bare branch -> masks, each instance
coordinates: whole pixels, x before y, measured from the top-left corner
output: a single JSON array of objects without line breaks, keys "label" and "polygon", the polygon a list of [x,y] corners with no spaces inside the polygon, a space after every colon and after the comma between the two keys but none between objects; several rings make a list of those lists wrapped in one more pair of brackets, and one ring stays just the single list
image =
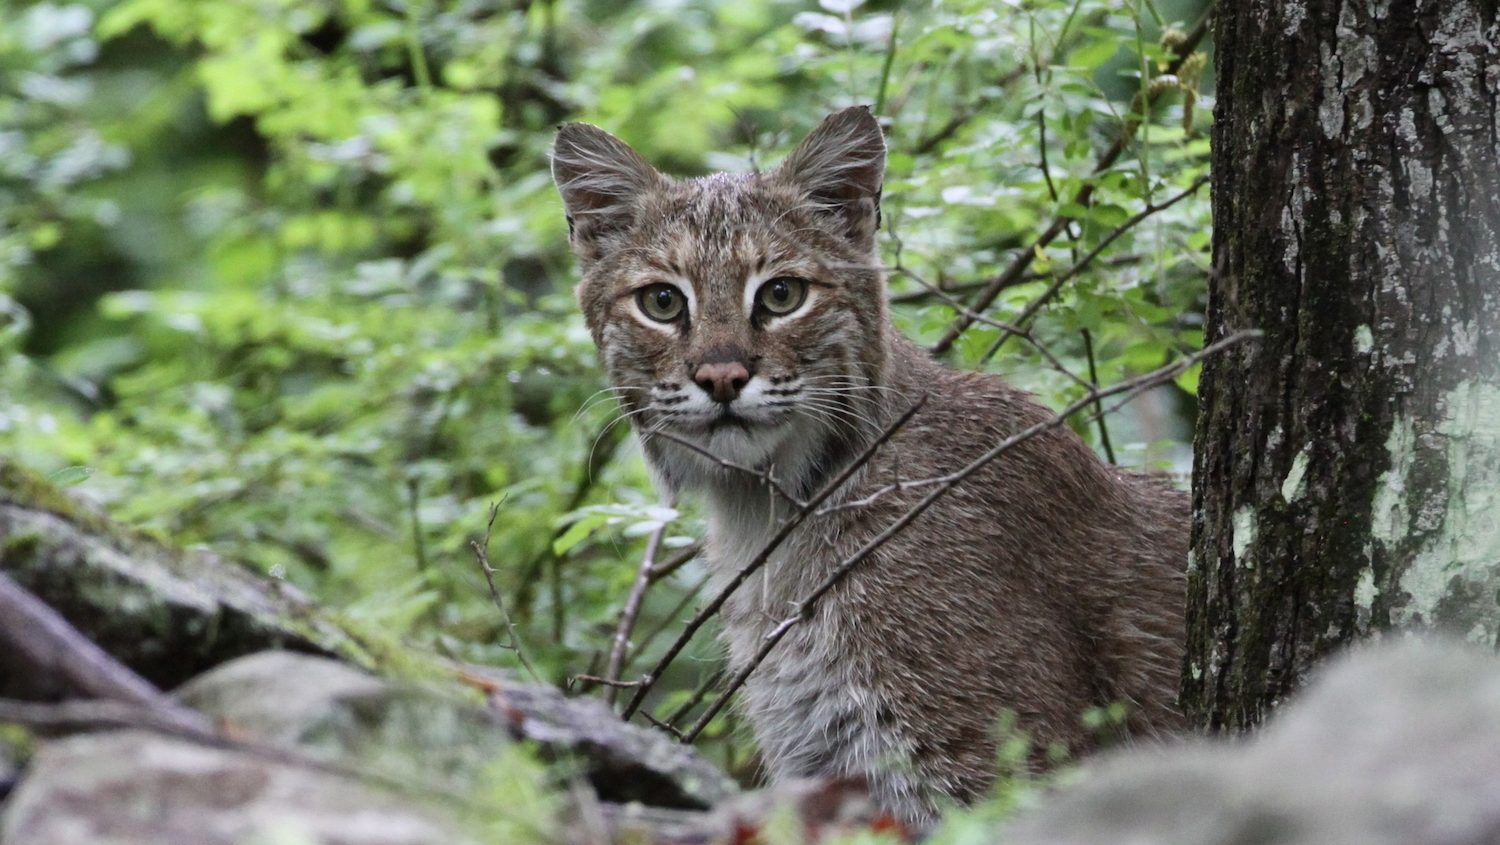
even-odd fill
[{"label": "bare branch", "polygon": [[673,433],[659,430],[641,432],[643,437],[661,438],[681,446],[720,466],[755,478],[770,488],[787,502],[795,507],[801,507],[803,502],[784,489],[774,477],[774,466],[761,470],[720,457],[702,446]]},{"label": "bare branch", "polygon": [[650,534],[637,574],[615,630],[609,660],[602,683],[606,686],[605,701],[612,706],[616,699],[630,638],[642,607],[647,589],[654,582],[653,573],[657,551],[667,526],[666,522],[661,522]]},{"label": "bare branch", "polygon": [[653,642],[680,617],[689,604],[694,601],[712,576],[704,575],[686,591],[679,601],[658,623],[652,630],[639,640],[638,645],[627,658],[625,666],[622,670],[622,676],[628,671],[635,657],[644,654]]},{"label": "bare branch", "polygon": [[924,394],[915,401],[832,480],[781,524],[778,530],[755,557],[737,572],[734,576],[706,606],[698,612],[642,681],[622,714],[627,720],[637,710],[652,687],[700,628],[718,611],[727,600],[746,580],[763,566],[791,533],[824,501],[841,487],[871,459],[877,450],[910,420],[927,401]]},{"label": "bare branch", "polygon": [[[929,281],[924,289],[891,295],[887,300],[893,304],[905,304],[920,303],[942,298],[940,294],[946,294],[948,300],[955,301],[958,296],[972,293],[985,287],[986,280],[975,281],[934,285]],[[1141,254],[1123,254],[1099,259],[1094,263],[1114,267],[1128,266],[1139,263],[1144,259]],[[1051,278],[1054,274],[1050,271],[1027,270],[1018,285]]]},{"label": "bare branch", "polygon": [[[971,312],[984,312],[1002,291],[1021,283],[1038,252],[1059,236],[1073,220],[1069,215],[1059,214],[1037,238],[1015,254],[1010,264],[1000,273],[989,280],[970,304]],[[1165,70],[1164,74],[1176,74],[1206,35],[1213,10],[1212,5],[1193,30],[1173,47],[1174,57]],[[1136,132],[1127,123],[1113,143],[1097,159],[1091,174],[1097,175],[1111,168],[1128,147]],[[975,322],[967,316],[960,313],[954,323],[932,347],[933,355],[943,355],[949,351],[958,337]],[[1071,199],[1073,204],[1088,207],[1097,183],[1091,180],[1080,187]],[[1142,110],[1149,107],[1150,103],[1142,103]]]},{"label": "bare branch", "polygon": [[686,741],[681,731],[670,723],[659,720],[647,711],[641,711],[641,715],[652,725],[670,734],[680,742]]},{"label": "bare branch", "polygon": [[508,644],[501,644],[505,648],[514,651],[518,659],[534,680],[541,681],[541,677],[527,656],[516,627],[506,607],[494,580],[497,571],[491,566],[488,556],[488,550],[494,525],[503,501],[491,504],[485,533],[482,543],[471,541],[470,546],[485,578],[493,602],[500,614],[510,640]]},{"label": "bare branch", "polygon": [[696,688],[687,701],[677,708],[664,720],[666,724],[674,726],[702,701],[709,691],[715,687],[726,673],[725,669],[721,668],[708,677]]},{"label": "bare branch", "polygon": [[[0,724],[16,724],[53,732],[73,732],[98,729],[137,728],[213,747],[239,751],[283,763],[404,789],[410,784],[314,758],[298,751],[243,739],[221,732],[211,719],[168,696],[84,636],[58,612],[0,572],[0,662],[7,672],[33,674],[77,699],[52,704],[0,698]],[[418,785],[418,790],[449,801],[460,800],[450,794]]]},{"label": "bare branch", "polygon": [[[1113,449],[1103,411],[1102,403],[1096,400],[1095,406],[1097,423],[1102,447],[1110,464],[1117,464],[1116,456]],[[1089,379],[1093,390],[1098,390],[1098,377],[1091,332],[1086,328],[1081,331],[1089,372]]]},{"label": "bare branch", "polygon": [[912,483],[908,486],[937,486],[885,529],[844,560],[810,593],[794,606],[793,612],[767,634],[752,659],[734,675],[724,691],[683,735],[683,742],[694,741],[789,631],[810,617],[818,602],[874,552],[904,529],[948,491],[1009,450],[1038,435],[1064,424],[1075,413],[1110,396],[1126,394],[1126,401],[1177,376],[1198,362],[1224,349],[1261,335],[1259,331],[1246,331],[1227,337],[1195,353],[1149,373],[1119,383],[1073,402],[1052,417],[1008,437],[959,470],[947,475]]},{"label": "bare branch", "polygon": [[55,703],[45,703],[0,699],[0,724],[12,724],[53,733],[72,733],[104,729],[137,728],[176,735],[213,736],[214,732],[207,720],[199,717],[201,723],[194,728],[152,706],[118,699],[73,699]]},{"label": "bare branch", "polygon": [[893,224],[889,229],[889,235],[894,244],[895,267],[887,268],[889,272],[898,273],[914,281],[957,312],[969,316],[976,321],[1022,337],[1059,372],[1077,384],[1089,389],[1096,387],[1070,370],[1043,344],[1030,333],[1019,326],[1001,322],[971,311],[961,302],[928,282],[903,264],[904,245]]},{"label": "bare branch", "polygon": [[107,699],[150,711],[159,723],[184,730],[211,730],[211,724],[199,714],[180,704],[120,662],[82,634],[58,612],[6,575],[0,572],[0,669],[71,697]]},{"label": "bare branch", "polygon": [[1030,345],[1048,362],[1051,367],[1078,385],[1091,389],[1095,386],[1066,367],[1049,348],[1036,339],[1029,331],[1015,324],[1007,323],[970,311],[963,303],[941,291],[903,267],[898,262],[897,266],[891,269],[914,280],[920,285],[928,288],[934,295],[959,313],[967,315],[977,322],[999,329],[1008,335],[1020,337]]},{"label": "bare branch", "polygon": [[591,674],[579,674],[571,677],[570,681],[601,685],[611,689],[626,688],[634,688],[640,685],[640,681],[622,681],[608,677]]},{"label": "bare branch", "polygon": [[671,557],[652,568],[650,576],[653,581],[660,580],[667,577],[702,553],[703,549],[703,543],[696,541],[689,545],[684,547]]}]

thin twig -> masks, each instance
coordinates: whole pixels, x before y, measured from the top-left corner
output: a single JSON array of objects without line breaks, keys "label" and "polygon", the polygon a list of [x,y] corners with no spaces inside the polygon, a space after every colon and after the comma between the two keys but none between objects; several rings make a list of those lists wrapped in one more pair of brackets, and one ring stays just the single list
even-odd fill
[{"label": "thin twig", "polygon": [[665,722],[659,720],[647,711],[641,711],[641,715],[652,725],[670,734],[680,742],[686,741],[684,736],[680,730],[674,726]]},{"label": "thin twig", "polygon": [[957,312],[969,314],[975,321],[1021,338],[1034,348],[1049,364],[1052,368],[1079,385],[1088,388],[1096,386],[1074,373],[1063,364],[1061,360],[1027,330],[1017,325],[1000,321],[981,314],[970,312],[963,303],[935,288],[915,274],[901,265],[898,257],[897,265],[889,269],[893,272],[901,274],[926,287],[938,298]]},{"label": "thin twig", "polygon": [[795,605],[792,613],[765,635],[759,648],[751,660],[734,675],[724,691],[683,735],[682,742],[690,743],[696,739],[767,656],[792,628],[809,618],[817,603],[840,583],[850,572],[884,544],[904,529],[941,497],[971,475],[1014,447],[1040,434],[1062,425],[1075,413],[1104,398],[1121,394],[1127,395],[1122,404],[1140,393],[1169,381],[1198,362],[1224,349],[1260,335],[1259,331],[1244,331],[1223,339],[1195,353],[1144,375],[1124,381],[1073,402],[1052,417],[1010,436],[959,470],[947,475],[922,481],[937,486],[884,530],[843,561],[810,593]]},{"label": "thin twig", "polygon": [[716,686],[726,673],[726,669],[720,668],[700,683],[687,700],[664,719],[665,723],[674,726],[700,703],[711,689]]},{"label": "thin twig", "polygon": [[667,522],[661,522],[650,534],[633,584],[615,630],[609,659],[603,681],[606,687],[605,700],[610,706],[614,704],[621,684],[620,679],[625,660],[631,634],[637,621],[647,590],[654,581],[652,574],[656,564],[656,554],[667,527]]},{"label": "thin twig", "polygon": [[570,682],[581,682],[603,686],[611,690],[621,688],[636,688],[641,681],[623,681],[613,678],[591,674],[579,674],[571,677]]},{"label": "thin twig", "polygon": [[909,421],[925,404],[927,396],[923,395],[916,400],[833,479],[782,523],[778,530],[755,557],[739,570],[733,577],[685,627],[678,637],[648,673],[642,677],[642,683],[622,713],[623,718],[628,719],[637,711],[652,687],[696,633],[746,580],[763,566],[791,533],[821,504],[867,464],[878,449]]},{"label": "thin twig", "polygon": [[429,567],[424,541],[419,509],[420,501],[420,481],[413,475],[406,480],[409,515],[415,561],[418,572],[426,573]]},{"label": "thin twig", "polygon": [[[1037,238],[1015,254],[1010,264],[1000,273],[990,279],[970,303],[969,311],[983,313],[1004,290],[1021,283],[1038,253],[1060,235],[1072,221],[1072,217],[1059,213]],[[1175,74],[1206,35],[1213,10],[1212,4],[1195,27],[1174,47],[1174,57],[1165,70],[1164,74]],[[1111,168],[1129,146],[1135,134],[1127,123],[1115,140],[1097,159],[1090,175],[1096,176]],[[930,350],[936,355],[946,354],[957,340],[975,321],[962,313]],[[1088,207],[1097,183],[1090,178],[1072,197],[1072,205]],[[1150,102],[1142,104],[1143,111],[1150,106]]]},{"label": "thin twig", "polygon": [[149,711],[159,723],[184,730],[211,731],[211,723],[199,714],[175,701],[89,639],[57,611],[5,574],[0,572],[0,651],[4,668],[22,684],[31,683],[37,689],[72,697],[110,700]]},{"label": "thin twig", "polygon": [[[947,294],[949,299],[981,289],[987,283],[983,280],[951,284],[941,284],[933,285],[933,289],[924,289],[891,295],[887,300],[893,304],[906,304],[919,303],[939,298],[938,294]],[[1110,267],[1120,267],[1138,263],[1144,258],[1137,253],[1101,258],[1096,261]],[[1051,278],[1054,274],[1050,271],[1042,271],[1028,270],[1023,277],[1023,284]]]},{"label": "thin twig", "polygon": [[720,457],[704,447],[674,433],[660,430],[643,431],[643,437],[664,439],[690,450],[707,460],[720,466],[749,476],[757,479],[770,488],[788,503],[796,507],[801,507],[804,503],[782,487],[774,476],[774,466],[761,470]]},{"label": "thin twig", "polygon": [[992,318],[969,311],[963,303],[925,280],[903,264],[904,244],[893,223],[887,232],[894,247],[895,266],[888,268],[888,272],[902,275],[917,283],[957,312],[968,314],[976,321],[1022,337],[1056,370],[1080,386],[1091,389],[1096,386],[1089,383],[1066,367],[1050,350],[1029,332],[1015,325],[1001,322]]},{"label": "thin twig", "polygon": [[687,590],[675,606],[644,636],[639,639],[637,646],[628,656],[621,672],[622,677],[630,670],[632,663],[636,657],[647,652],[650,646],[667,628],[676,623],[689,604],[693,602],[711,578],[711,574],[706,574]]},{"label": "thin twig", "polygon": [[518,659],[534,680],[541,682],[541,677],[527,656],[518,633],[517,628],[507,609],[495,582],[496,570],[491,566],[488,555],[488,550],[494,524],[497,518],[502,502],[495,502],[490,507],[483,543],[471,541],[470,545],[487,583],[492,601],[501,615],[501,619],[506,628],[510,640],[509,644],[502,644],[502,647],[514,651]]},{"label": "thin twig", "polygon": [[[1116,457],[1112,446],[1103,412],[1102,402],[1096,402],[1096,416],[1102,447],[1110,464],[1117,464]],[[1093,390],[1098,390],[1098,377],[1091,332],[1085,327],[1081,332],[1089,371],[1089,378]]]},{"label": "thin twig", "polygon": [[703,547],[702,542],[696,541],[683,548],[671,557],[652,568],[650,576],[653,581],[664,579],[702,553]]}]

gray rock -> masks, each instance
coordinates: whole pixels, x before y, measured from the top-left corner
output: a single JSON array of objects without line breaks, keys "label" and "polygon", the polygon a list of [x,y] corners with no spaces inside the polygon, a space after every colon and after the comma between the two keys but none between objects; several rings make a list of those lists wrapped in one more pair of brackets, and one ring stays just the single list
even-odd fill
[{"label": "gray rock", "polygon": [[[269,648],[291,648],[324,653],[360,653],[348,632],[297,590],[207,553],[178,551],[129,530],[15,466],[0,460],[0,568],[114,657],[160,687],[170,687],[233,657]],[[46,699],[70,692],[51,688],[35,672],[0,674],[0,696]]]},{"label": "gray rock", "polygon": [[0,840],[10,845],[253,845],[279,843],[303,845],[456,845],[472,841],[455,825],[406,796],[401,798],[349,778],[280,762],[244,752],[215,748],[142,732],[128,731],[68,738],[45,745],[33,758],[27,777],[13,795],[0,826]]},{"label": "gray rock", "polygon": [[14,786],[18,777],[18,768],[10,750],[3,741],[0,741],[0,802],[4,802]]},{"label": "gray rock", "polygon": [[1087,768],[1083,782],[1061,792],[1009,828],[1003,841],[1010,845],[1080,845],[1104,842],[1138,845],[1477,845],[1500,842],[1500,661],[1486,651],[1450,643],[1409,641],[1359,649],[1327,668],[1254,739],[1235,743],[1200,740],[1161,750],[1128,752]]},{"label": "gray rock", "polygon": [[[738,792],[735,783],[723,771],[688,747],[670,740],[660,731],[622,722],[608,706],[596,698],[567,698],[554,687],[501,681],[490,696],[490,706],[510,719],[518,735],[541,746],[552,756],[564,755],[584,763],[588,779],[603,800],[622,802],[639,802],[659,807],[694,808],[712,807]],[[482,675],[488,670],[474,670]]]},{"label": "gray rock", "polygon": [[466,672],[491,690],[488,702],[474,689],[469,697],[456,693],[457,683],[438,687],[386,681],[334,660],[284,652],[266,652],[229,662],[180,688],[176,694],[185,703],[261,741],[300,746],[366,765],[373,760],[388,769],[406,763],[416,776],[460,791],[515,738],[529,740],[547,760],[561,761],[584,776],[603,800],[618,802],[638,801],[660,807],[706,808],[735,793],[734,783],[706,759],[659,733],[624,723],[596,699],[567,699],[551,687],[523,683],[498,672],[473,668]]}]

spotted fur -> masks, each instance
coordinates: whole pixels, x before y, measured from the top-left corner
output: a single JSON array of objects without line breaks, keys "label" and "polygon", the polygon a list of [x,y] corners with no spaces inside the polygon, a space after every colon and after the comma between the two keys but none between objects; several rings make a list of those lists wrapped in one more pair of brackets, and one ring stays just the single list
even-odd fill
[{"label": "spotted fur", "polygon": [[[844,580],[753,674],[741,699],[772,777],[853,776],[867,779],[877,801],[909,823],[928,824],[944,804],[980,796],[994,779],[997,719],[1008,710],[1038,750],[1032,762],[1044,766],[1049,747],[1085,752],[1096,740],[1080,718],[1091,707],[1123,701],[1130,735],[1155,736],[1180,727],[1175,694],[1182,648],[1187,498],[1154,480],[1106,465],[1072,432],[1063,427],[1025,442],[959,485]],[[675,180],[658,173],[621,141],[590,125],[568,124],[559,131],[552,159],[584,275],[577,294],[609,377],[638,433],[668,430],[738,464],[771,470],[784,486],[805,498],[820,488],[919,396],[926,406],[829,503],[856,501],[895,479],[946,475],[1050,412],[994,376],[945,369],[891,328],[875,241],[886,146],[871,112],[856,107],[831,115],[779,168],[765,173]],[[927,491],[916,488],[810,519],[723,609],[724,637],[732,667],[744,666],[768,631],[831,570],[904,513]],[[662,438],[642,437],[647,459],[664,492],[703,495],[709,517],[708,557],[716,575],[725,580],[758,553],[789,509],[754,479]],[[780,276],[809,280],[809,297],[793,314],[768,318],[754,309],[755,285]],[[752,377],[731,405],[719,405],[693,381],[700,364],[732,360],[744,363]],[[654,323],[640,312],[636,291],[661,282],[681,286],[689,304],[680,324]]]}]

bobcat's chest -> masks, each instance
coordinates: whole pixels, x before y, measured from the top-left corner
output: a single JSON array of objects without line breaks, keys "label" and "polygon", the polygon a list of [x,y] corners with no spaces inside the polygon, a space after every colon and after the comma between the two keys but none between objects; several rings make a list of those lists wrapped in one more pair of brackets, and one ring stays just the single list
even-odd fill
[{"label": "bobcat's chest", "polygon": [[[814,776],[862,776],[897,805],[909,788],[900,773],[908,749],[884,699],[885,692],[874,684],[868,656],[858,649],[857,620],[851,619],[835,592],[824,597],[811,617],[795,625],[754,670],[741,693],[741,705],[752,726],[767,766],[775,779]],[[757,572],[724,604],[722,637],[728,649],[731,671],[740,670],[752,661],[770,632],[795,612],[796,607],[837,563],[834,538],[807,524],[793,533]],[[759,554],[774,534],[776,523],[749,509],[710,508],[709,555],[720,587]]]}]

